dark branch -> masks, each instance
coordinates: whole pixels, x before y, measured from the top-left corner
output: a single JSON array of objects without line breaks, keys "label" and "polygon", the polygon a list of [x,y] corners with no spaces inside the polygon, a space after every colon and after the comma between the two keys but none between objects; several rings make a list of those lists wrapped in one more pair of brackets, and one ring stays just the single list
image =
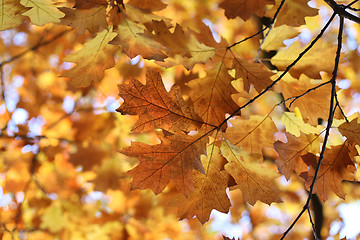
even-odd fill
[{"label": "dark branch", "polygon": [[265,27],[261,30],[254,34],[240,41],[233,44],[226,48],[229,49],[230,49],[235,46],[252,38],[260,34],[265,31],[265,30],[269,28],[269,30],[264,39],[266,38],[266,37],[269,33],[279,13],[285,2],[285,0],[282,0],[273,17],[269,25]]},{"label": "dark branch", "polygon": [[293,227],[303,214],[309,207],[312,197],[316,180],[319,172],[322,161],[324,157],[325,152],[327,143],[329,137],[331,126],[333,121],[334,113],[336,108],[335,104],[336,86],[336,81],[342,45],[342,36],[343,32],[344,18],[340,15],[340,23],[338,37],[338,45],[335,59],[335,63],[333,72],[331,80],[330,80],[332,87],[331,91],[330,104],[328,120],[323,143],[318,162],[312,182],[310,186],[309,194],[306,202],[302,210],[296,218],[284,233],[281,239],[284,239]]},{"label": "dark branch", "polygon": [[[219,129],[230,119],[236,115],[243,109],[255,101],[268,91],[280,81],[301,58],[309,51],[322,36],[326,30],[329,26],[336,15],[334,12],[328,21],[324,26],[319,33],[311,42],[298,56],[291,64],[287,66],[285,70],[276,80],[260,93],[251,99],[246,103],[240,107],[232,114],[228,117],[219,125],[218,129]],[[234,55],[231,50],[231,49],[228,50]]]},{"label": "dark branch", "polygon": [[324,0],[333,10],[335,13],[341,17],[346,18],[357,23],[360,23],[360,18],[346,11],[346,7],[347,9],[348,7],[349,6],[339,5],[333,0]]}]

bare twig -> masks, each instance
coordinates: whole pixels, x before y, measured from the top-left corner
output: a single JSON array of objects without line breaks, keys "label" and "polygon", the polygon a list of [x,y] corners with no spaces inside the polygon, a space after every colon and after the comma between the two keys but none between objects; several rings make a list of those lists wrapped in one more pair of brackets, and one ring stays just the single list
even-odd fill
[{"label": "bare twig", "polygon": [[309,208],[307,208],[307,210],[310,222],[312,227],[314,238],[315,240],[319,240],[318,236],[317,235],[315,225],[312,219],[311,213]]},{"label": "bare twig", "polygon": [[[261,30],[254,34],[244,39],[233,44],[226,48],[229,49],[230,49],[235,46],[252,38],[260,34],[266,30],[266,29],[270,29],[269,30],[264,39],[266,38],[266,37],[269,33],[279,13],[285,2],[285,0],[282,0],[273,17],[270,24],[269,25],[265,27]],[[262,43],[261,43],[259,48],[260,48]]]},{"label": "bare twig", "polygon": [[298,99],[304,96],[310,92],[315,90],[330,83],[330,81],[328,81],[323,83],[322,83],[312,88],[309,88],[307,91],[302,94],[292,97],[285,99],[284,102],[291,100],[292,100],[289,105],[289,109],[293,103]]},{"label": "bare twig", "polygon": [[[228,117],[219,125],[218,129],[219,129],[230,119],[236,115],[243,109],[255,101],[267,92],[281,80],[297,62],[309,51],[322,36],[336,15],[334,12],[326,24],[324,26],[319,33],[311,42],[298,56],[291,64],[287,66],[283,73],[275,80],[260,93],[251,99],[246,103],[240,107],[232,114]],[[230,48],[229,50],[233,55],[235,57]]]},{"label": "bare twig", "polygon": [[[360,23],[360,18],[346,11],[346,8],[350,7],[349,5],[347,6],[337,4],[334,0],[324,0],[333,10],[336,14],[344,18],[346,18],[354,22],[359,23]],[[351,3],[352,4],[356,2]]]},{"label": "bare twig", "polygon": [[336,106],[338,107],[341,112],[341,113],[345,119],[348,124],[349,122],[349,121],[345,113],[340,105],[338,98],[337,93],[335,94]]}]

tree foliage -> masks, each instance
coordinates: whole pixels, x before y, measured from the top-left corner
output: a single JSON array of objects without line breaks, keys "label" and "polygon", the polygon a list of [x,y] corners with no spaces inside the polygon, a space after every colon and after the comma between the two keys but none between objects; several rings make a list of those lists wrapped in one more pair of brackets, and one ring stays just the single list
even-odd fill
[{"label": "tree foliage", "polygon": [[357,171],[360,151],[359,84],[359,32],[358,1],[337,3],[333,0],[212,0],[196,1],[130,0],[126,1],[106,0],[0,0],[1,101],[0,110],[0,144],[1,150],[0,239],[231,239],[227,231],[217,232],[213,230],[211,212],[229,213],[231,225],[238,226],[237,235],[245,239],[325,239],[330,236],[339,239],[341,228],[330,228],[342,222],[337,206],[354,201],[359,197],[359,177]]}]

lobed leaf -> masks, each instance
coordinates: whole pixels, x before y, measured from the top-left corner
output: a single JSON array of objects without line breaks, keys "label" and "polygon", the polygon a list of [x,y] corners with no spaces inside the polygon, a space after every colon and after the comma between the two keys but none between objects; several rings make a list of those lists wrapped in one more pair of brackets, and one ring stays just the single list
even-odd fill
[{"label": "lobed leaf", "polygon": [[167,92],[162,81],[159,73],[149,70],[146,72],[146,84],[144,85],[134,79],[130,79],[130,84],[119,84],[119,96],[124,99],[124,103],[117,109],[121,114],[138,115],[139,117],[132,130],[136,132],[142,132],[161,128],[170,132],[176,132],[180,130],[186,132],[199,128],[203,123],[199,116],[194,111],[192,104],[182,98],[179,87],[173,86],[169,92]]},{"label": "lobed leaf", "polygon": [[96,35],[96,37],[85,44],[83,48],[73,53],[66,56],[62,61],[72,62],[76,63],[76,66],[65,73],[62,77],[69,77],[72,79],[70,81],[72,85],[79,87],[86,87],[90,85],[93,81],[100,81],[104,76],[104,70],[111,68],[115,65],[114,57],[113,56],[118,49],[116,46],[111,45],[107,44],[118,34],[112,31],[114,30],[110,26],[108,30],[104,30]]}]

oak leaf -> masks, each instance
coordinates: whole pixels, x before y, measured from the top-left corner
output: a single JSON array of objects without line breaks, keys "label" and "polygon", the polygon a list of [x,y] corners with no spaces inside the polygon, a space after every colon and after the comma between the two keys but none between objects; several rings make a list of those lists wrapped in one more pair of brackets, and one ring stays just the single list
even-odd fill
[{"label": "oak leaf", "polygon": [[244,86],[244,91],[245,89],[248,93],[250,90],[250,85],[252,84],[258,93],[267,88],[273,82],[270,78],[270,77],[275,74],[273,73],[266,68],[263,64],[259,63],[249,62],[249,61],[236,58],[234,61],[233,66],[235,70],[235,77],[238,78],[242,78]]},{"label": "oak leaf", "polygon": [[206,154],[206,143],[204,138],[193,136],[178,134],[165,137],[163,136],[159,136],[161,143],[156,145],[149,145],[138,142],[132,142],[131,146],[123,149],[120,152],[128,156],[135,157],[141,162],[136,167],[127,173],[133,177],[132,185],[132,189],[145,189],[150,188],[156,194],[161,193],[171,180],[175,182],[177,190],[187,196],[194,190],[192,172],[193,168],[194,169],[204,174],[205,172],[204,168],[201,162],[201,154]]},{"label": "oak leaf", "polygon": [[269,116],[259,116],[253,115],[248,119],[241,117],[237,117],[230,120],[231,127],[226,129],[225,138],[235,145],[242,148],[243,150],[248,151],[252,153],[262,153],[262,149],[265,147],[272,147],[274,142],[274,134],[278,131],[274,123]]},{"label": "oak leaf", "polygon": [[189,31],[185,32],[181,26],[177,24],[173,32],[170,32],[169,28],[164,21],[155,21],[153,20],[151,25],[149,24],[147,25],[148,31],[146,35],[159,43],[163,46],[163,50],[164,54],[168,56],[163,62],[156,62],[160,65],[167,68],[177,65],[181,64],[188,70],[192,69],[196,63],[204,63],[214,55],[215,48],[206,46],[205,44],[199,42],[195,36]]},{"label": "oak leaf", "polygon": [[195,111],[190,103],[182,98],[179,87],[173,86],[169,92],[167,92],[162,81],[159,73],[149,70],[146,72],[146,84],[144,85],[136,79],[131,78],[129,84],[122,84],[118,85],[119,89],[119,96],[124,99],[124,103],[116,110],[123,114],[138,115],[139,117],[132,130],[138,132],[142,132],[152,130],[159,128],[172,132],[176,132],[180,130],[187,132],[198,128],[202,125],[202,121]]},{"label": "oak leaf", "polygon": [[[318,118],[327,119],[328,115],[328,110],[330,106],[330,101],[331,85],[329,84],[308,93],[300,98],[295,100],[291,105],[290,110],[293,111],[297,107],[301,113],[305,121],[310,124],[316,126],[318,123]],[[301,75],[298,81],[289,82],[287,81],[282,81],[280,84],[281,88],[281,92],[285,99],[293,97],[298,96],[305,93],[309,89],[314,87],[317,85],[310,79],[304,75]]]},{"label": "oak leaf", "polygon": [[14,28],[18,26],[25,21],[25,17],[21,15],[26,11],[26,8],[25,8],[21,5],[19,0],[0,0],[0,6],[2,6],[0,9],[0,31],[6,30],[12,28]]},{"label": "oak leaf", "polygon": [[53,3],[49,0],[21,0],[20,3],[25,7],[31,8],[31,9],[21,14],[29,17],[32,23],[37,25],[42,26],[47,23],[59,23],[61,18],[65,16],[66,15],[51,4]]},{"label": "oak leaf", "polygon": [[287,47],[284,43],[283,44],[284,40],[290,39],[295,37],[300,33],[298,29],[285,25],[280,25],[282,26],[272,28],[270,32],[265,39],[261,47],[261,49],[266,51],[277,50],[281,47]]},{"label": "oak leaf", "polygon": [[75,0],[75,3],[74,8],[81,9],[88,9],[96,7],[104,6],[105,8],[108,4],[108,1],[106,0]]},{"label": "oak leaf", "polygon": [[167,4],[163,3],[162,0],[131,0],[127,3],[129,4],[137,7],[143,9],[153,11],[159,11],[165,8],[166,8]]},{"label": "oak leaf", "polygon": [[140,54],[144,59],[153,59],[159,61],[163,61],[167,56],[162,52],[163,46],[159,43],[143,34],[147,29],[142,25],[134,22],[130,20],[123,20],[119,25],[118,23],[117,29],[118,35],[111,42],[111,44],[121,45],[124,53],[125,53],[131,58],[133,58]]},{"label": "oak leaf", "polygon": [[359,119],[357,118],[348,123],[346,122],[342,124],[338,127],[339,132],[349,140],[349,141],[354,142],[358,145],[360,146],[360,125],[358,121]]},{"label": "oak leaf", "polygon": [[228,162],[225,166],[225,170],[234,178],[237,184],[230,189],[239,189],[241,190],[245,201],[252,205],[254,205],[258,199],[259,200],[270,205],[273,202],[282,202],[279,195],[280,191],[276,185],[275,179],[280,176],[276,170],[265,165],[262,159],[262,155],[249,153],[234,145],[226,141],[224,141],[221,147],[221,152]]},{"label": "oak leaf", "polygon": [[106,13],[106,9],[102,6],[98,7],[87,9],[81,9],[59,8],[66,16],[61,19],[61,23],[75,28],[76,32],[81,35],[87,30],[91,33],[97,33],[101,29],[107,29]]},{"label": "oak leaf", "polygon": [[[275,26],[288,25],[288,26],[297,27],[306,24],[305,19],[305,17],[309,17],[318,15],[318,10],[310,7],[307,3],[310,1],[308,0],[286,0],[277,18],[276,19]],[[277,1],[277,4],[271,9],[267,15],[272,16],[278,8],[281,1]]]},{"label": "oak leaf", "polygon": [[309,124],[304,122],[302,118],[295,115],[295,113],[291,112],[284,112],[281,118],[282,123],[285,127],[287,132],[291,133],[292,134],[297,137],[301,136],[300,135],[300,131],[306,134],[314,134],[319,133],[322,128],[321,126],[315,127]]},{"label": "oak leaf", "polygon": [[104,30],[96,35],[96,37],[86,43],[83,48],[65,57],[62,61],[73,62],[77,65],[62,76],[71,78],[71,84],[78,87],[85,87],[90,85],[94,81],[100,81],[104,76],[104,71],[114,66],[115,64],[113,55],[118,49],[117,47],[109,44],[108,43],[118,34],[113,31],[111,26],[108,30]]},{"label": "oak leaf", "polygon": [[208,71],[206,76],[202,78],[192,80],[187,85],[194,91],[190,96],[194,103],[195,109],[198,114],[203,120],[206,123],[214,125],[218,125],[222,123],[225,119],[225,114],[229,113],[230,114],[234,112],[238,107],[231,97],[231,95],[237,93],[237,92],[231,83],[233,79],[228,73],[226,68],[220,64],[214,69]]},{"label": "oak leaf", "polygon": [[307,154],[309,152],[315,154],[319,152],[320,148],[320,144],[317,136],[311,134],[307,135],[301,133],[300,137],[296,138],[292,134],[286,133],[287,141],[286,143],[277,140],[274,144],[274,148],[279,155],[279,158],[275,162],[278,166],[281,173],[285,176],[288,181],[291,175],[294,171],[299,175],[308,168],[300,156]]},{"label": "oak leaf", "polygon": [[[324,157],[321,163],[320,167],[315,184],[314,189],[314,193],[317,193],[323,201],[326,201],[331,193],[333,192],[341,198],[345,198],[345,193],[342,187],[342,180],[354,180],[354,173],[356,168],[353,162],[354,157],[357,153],[355,147],[345,142],[343,145],[333,146],[325,151]],[[306,186],[309,188],[314,178],[315,170],[317,167],[318,157],[312,154],[307,154],[302,157],[305,163],[311,167],[307,175]]]},{"label": "oak leaf", "polygon": [[[333,62],[329,63],[329,59],[335,59],[337,45],[330,45],[320,39],[290,70],[290,74],[296,78],[300,77],[301,74],[304,74],[311,78],[316,79],[320,79],[321,77],[320,72],[322,71],[330,73],[333,71]],[[275,65],[279,70],[285,70],[287,66],[291,64],[298,56],[304,49],[300,47],[299,41],[296,41],[289,47],[283,50],[278,51],[276,55],[271,58],[271,63]]]},{"label": "oak leaf", "polygon": [[273,4],[276,2],[273,0],[250,0],[252,1],[244,0],[223,0],[219,5],[219,7],[224,9],[225,11],[225,15],[228,19],[232,19],[237,17],[237,16],[241,17],[245,21],[250,18],[253,14],[260,16],[260,17],[264,15],[265,9],[265,5],[269,4]]},{"label": "oak leaf", "polygon": [[179,206],[179,213],[180,219],[186,218],[191,219],[195,214],[202,224],[209,220],[210,214],[213,209],[224,213],[228,212],[231,205],[228,197],[226,191],[229,179],[229,174],[223,169],[226,162],[225,158],[221,156],[219,147],[210,144],[207,148],[207,156],[203,155],[201,157],[202,163],[205,169],[205,175],[197,171],[193,171],[194,183],[194,190],[187,199],[182,195],[175,201]]}]

